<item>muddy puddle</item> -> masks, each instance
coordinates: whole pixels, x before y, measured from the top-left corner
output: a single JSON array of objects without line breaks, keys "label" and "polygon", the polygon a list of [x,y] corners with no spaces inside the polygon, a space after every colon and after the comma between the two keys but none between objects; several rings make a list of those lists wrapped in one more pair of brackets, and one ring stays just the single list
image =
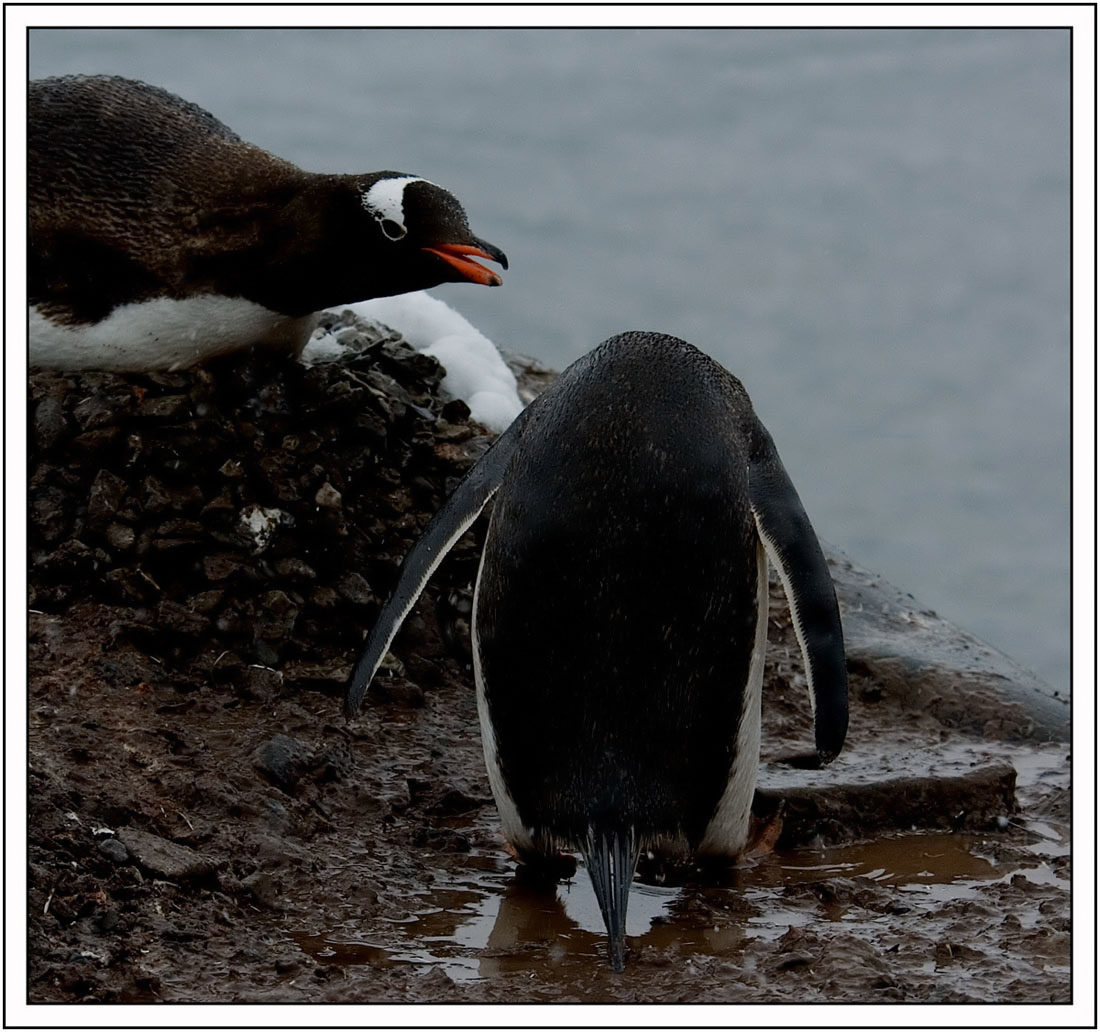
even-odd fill
[{"label": "muddy puddle", "polygon": [[[903,957],[910,978],[928,978],[942,997],[965,996],[973,972],[956,961],[966,955],[981,966],[986,952],[1012,972],[1013,962],[1003,951],[1005,936],[1048,938],[1052,900],[1069,893],[1070,829],[1057,820],[1007,815],[992,833],[931,833],[896,835],[865,842],[769,851],[717,877],[688,877],[683,884],[654,884],[637,877],[631,894],[627,923],[631,964],[622,981],[637,984],[662,969],[695,974],[705,971],[738,971],[743,977],[776,968],[786,974],[818,964],[813,947],[835,940],[842,958],[855,942],[871,954],[857,957],[854,969],[882,957],[867,990],[876,995],[899,984],[888,960]],[[612,976],[606,970],[603,923],[582,862],[573,878],[555,885],[529,884],[499,849],[474,850],[458,864],[432,870],[432,886],[405,901],[405,910],[382,921],[357,922],[349,903],[347,919],[328,929],[292,932],[290,939],[317,962],[340,966],[354,982],[357,970],[399,969],[423,975],[439,970],[459,990],[476,986],[514,989],[518,980],[536,984],[531,999],[599,999]],[[1056,767],[1064,748],[1006,750],[1018,765],[1019,790],[1025,797],[1066,788],[1067,774]],[[1038,960],[1044,975],[1068,974],[1068,952]],[[1016,900],[1009,913],[996,914],[992,900]],[[957,763],[975,763],[970,747],[954,751]],[[1028,976],[1034,963],[1020,958],[1016,974]]]},{"label": "muddy puddle", "polygon": [[[987,834],[913,834],[853,845],[777,851],[728,873],[724,884],[664,886],[635,880],[626,924],[630,948],[634,955],[655,951],[686,966],[713,959],[738,964],[748,942],[767,943],[824,919],[847,932],[877,938],[876,923],[840,897],[815,908],[788,901],[786,889],[844,880],[865,880],[894,899],[893,912],[933,922],[945,904],[979,900],[988,884],[1010,885],[1016,875],[1035,885],[1069,891],[1069,881],[1055,872],[1049,861],[1070,854],[1068,830],[1042,820],[1017,823],[1034,841],[1008,857]],[[425,973],[437,967],[456,983],[496,979],[507,973],[545,977],[548,964],[560,989],[582,988],[590,982],[592,967],[605,963],[603,922],[582,861],[575,877],[554,887],[527,885],[503,857],[484,854],[469,857],[457,876],[436,870],[437,885],[410,901],[407,915],[391,919],[391,935],[357,936],[354,920],[325,934],[295,933],[291,940],[317,961],[351,968],[405,966]],[[1043,918],[1037,908],[1017,914],[1022,929],[1035,928]],[[723,913],[722,922],[700,927],[700,910]]]}]

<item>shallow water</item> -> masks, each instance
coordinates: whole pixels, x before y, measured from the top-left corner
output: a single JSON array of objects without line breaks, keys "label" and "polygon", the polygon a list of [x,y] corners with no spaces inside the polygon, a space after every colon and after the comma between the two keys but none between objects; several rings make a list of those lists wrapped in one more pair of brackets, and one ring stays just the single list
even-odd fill
[{"label": "shallow water", "polygon": [[[1065,747],[957,740],[914,748],[877,737],[875,750],[855,749],[829,768],[811,774],[816,782],[871,783],[894,776],[955,776],[995,758],[1015,766],[1021,812],[1000,818],[998,829],[985,833],[920,833],[889,835],[837,846],[787,849],[744,860],[721,877],[658,885],[636,876],[629,899],[627,934],[631,957],[683,965],[717,963],[744,966],[773,964],[792,928],[823,935],[853,935],[883,951],[899,948],[928,953],[944,942],[961,941],[1002,960],[1020,948],[1013,938],[1045,935],[1050,916],[1071,888],[1066,865],[1071,852],[1070,827],[1042,814],[1042,801],[1069,788],[1069,766]],[[348,967],[408,965],[423,972],[438,968],[458,983],[528,972],[563,993],[597,994],[606,960],[606,938],[601,914],[582,861],[573,877],[554,886],[531,886],[498,848],[477,848],[450,867],[432,866],[431,887],[411,898],[391,900],[387,918],[365,935],[351,900],[341,905],[348,918],[332,929],[296,932],[294,942],[316,960]],[[804,783],[807,773],[767,764],[761,770],[761,784]],[[955,973],[962,992],[976,969],[969,964]],[[495,843],[495,817],[490,813],[480,818]],[[931,969],[946,987],[952,976],[936,963]],[[1058,968],[1062,954],[1056,951],[1048,966]]]},{"label": "shallow water", "polygon": [[[750,940],[773,942],[793,928],[813,926],[822,920],[822,910],[787,900],[784,890],[793,885],[818,885],[836,879],[861,879],[896,891],[898,913],[927,910],[930,919],[949,902],[981,899],[983,883],[1008,883],[1017,874],[1034,884],[1069,889],[1069,881],[1053,873],[1046,858],[1069,855],[1066,831],[1035,820],[1025,823],[1033,838],[1033,860],[997,860],[990,834],[919,834],[822,849],[801,849],[774,853],[735,872],[731,886],[666,887],[634,881],[626,924],[629,946],[635,953],[649,947],[672,951],[686,963],[706,957],[736,960]],[[571,971],[587,978],[593,964],[604,962],[606,940],[600,911],[584,869],[552,890],[525,885],[499,856],[472,855],[458,878],[436,870],[437,884],[390,922],[402,934],[383,942],[355,936],[353,919],[341,930],[322,934],[298,933],[293,940],[316,960],[339,965],[438,967],[457,982],[531,969],[545,976],[547,960],[556,970],[560,986],[568,988]],[[711,912],[739,914],[747,904],[756,914],[700,928],[698,900]],[[858,925],[845,901],[824,908],[824,920]],[[1035,909],[1016,911],[1023,928],[1035,927],[1040,914]],[[692,916],[684,922],[676,915],[687,905]]]}]

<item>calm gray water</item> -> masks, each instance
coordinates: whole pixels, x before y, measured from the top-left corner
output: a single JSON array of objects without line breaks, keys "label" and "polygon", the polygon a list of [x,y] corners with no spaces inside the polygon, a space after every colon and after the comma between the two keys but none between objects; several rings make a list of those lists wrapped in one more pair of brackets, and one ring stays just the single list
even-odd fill
[{"label": "calm gray water", "polygon": [[244,137],[313,170],[346,172],[390,168],[422,174],[452,189],[463,200],[475,231],[506,249],[513,264],[500,291],[453,285],[435,290],[499,344],[562,367],[615,331],[654,328],[684,337],[715,356],[745,382],[821,536],[1066,690],[1069,680],[1069,33],[1061,30],[35,30],[30,47],[32,77],[75,72],[114,72],[160,84],[206,107]]}]

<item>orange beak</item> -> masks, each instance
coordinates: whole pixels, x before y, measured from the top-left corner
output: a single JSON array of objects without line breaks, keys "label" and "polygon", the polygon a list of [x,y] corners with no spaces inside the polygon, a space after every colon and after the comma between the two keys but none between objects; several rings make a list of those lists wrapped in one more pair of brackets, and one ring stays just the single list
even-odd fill
[{"label": "orange beak", "polygon": [[475,256],[498,262],[503,268],[507,269],[507,259],[503,252],[491,245],[481,242],[481,245],[454,243],[422,248],[424,250],[436,255],[454,268],[467,280],[487,286],[499,286],[503,282],[498,274],[471,260],[468,256]]}]

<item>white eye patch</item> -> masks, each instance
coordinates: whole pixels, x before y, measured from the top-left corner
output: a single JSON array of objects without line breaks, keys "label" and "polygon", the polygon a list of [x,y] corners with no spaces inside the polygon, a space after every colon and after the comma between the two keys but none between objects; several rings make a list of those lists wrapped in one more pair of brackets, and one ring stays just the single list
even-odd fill
[{"label": "white eye patch", "polygon": [[378,180],[369,188],[361,192],[362,205],[379,223],[384,234],[391,240],[397,240],[406,235],[407,229],[404,219],[404,198],[405,188],[412,182],[430,182],[419,177],[405,176]]}]

